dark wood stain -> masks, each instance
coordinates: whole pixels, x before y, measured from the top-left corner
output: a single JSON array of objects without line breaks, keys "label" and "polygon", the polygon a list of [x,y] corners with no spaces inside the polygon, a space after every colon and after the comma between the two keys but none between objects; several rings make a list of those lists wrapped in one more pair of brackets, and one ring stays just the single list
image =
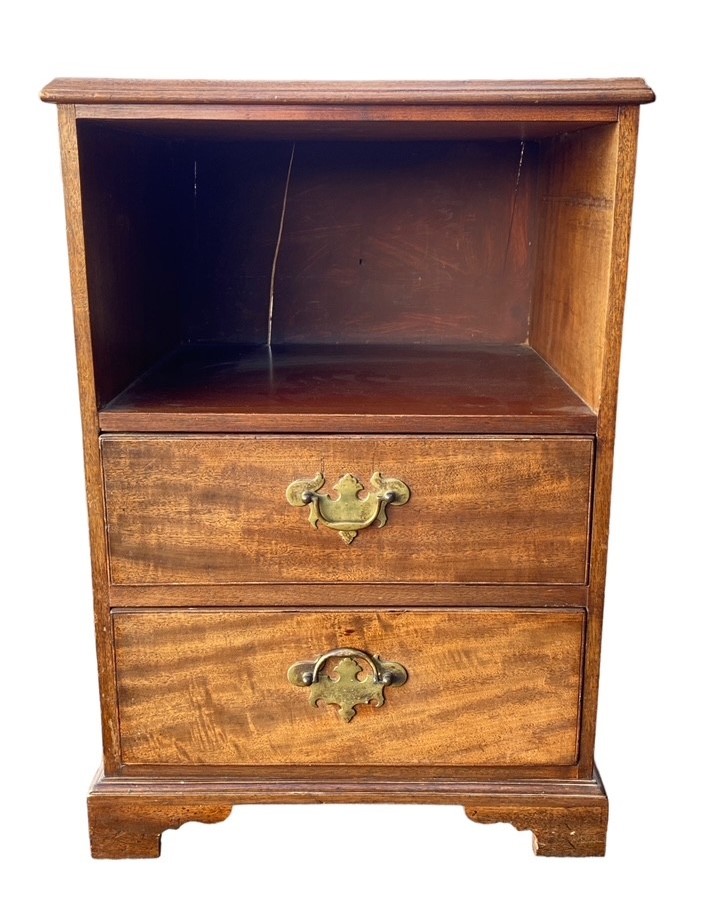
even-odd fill
[{"label": "dark wood stain", "polygon": [[522,143],[370,143],[298,144],[295,152],[276,279],[273,343],[524,343],[527,338],[531,283],[530,244],[536,157],[534,145]]},{"label": "dark wood stain", "polygon": [[252,348],[215,343],[194,345],[179,351],[137,381],[100,411],[100,425],[105,432],[218,432],[394,432],[401,426],[404,432],[595,433],[595,415],[531,348],[519,346],[480,347],[472,349],[432,346],[309,346]]},{"label": "dark wood stain", "polygon": [[116,607],[155,607],[163,605],[192,607],[206,605],[225,607],[315,605],[319,599],[332,599],[335,605],[366,605],[399,606],[448,605],[479,606],[496,605],[526,607],[550,606],[565,607],[586,607],[588,603],[588,587],[583,585],[489,585],[466,583],[410,584],[405,583],[390,585],[377,584],[299,583],[272,584],[264,583],[244,583],[240,584],[142,585],[114,585],[110,587],[110,605]]},{"label": "dark wood stain", "polygon": [[361,107],[392,104],[412,108],[434,105],[450,108],[455,104],[472,107],[490,103],[503,109],[528,103],[539,111],[553,105],[641,104],[653,101],[655,95],[641,78],[563,80],[451,81],[286,81],[136,80],[130,79],[57,78],[41,91],[42,100],[57,103],[137,103],[152,104],[165,103],[194,105],[246,103],[258,105],[292,105],[298,110],[309,104],[340,104],[354,107],[359,119],[372,114]]},{"label": "dark wood stain", "polygon": [[188,339],[189,293],[192,281],[188,257],[192,243],[192,164],[180,146],[163,139],[142,137],[114,130],[105,124],[80,121],[77,128],[82,202],[83,236],[86,254],[88,296],[92,320],[91,329],[97,397],[101,404],[109,400],[165,353]]},{"label": "dark wood stain", "polygon": [[[104,758],[87,803],[93,856],[158,856],[162,831],[189,821],[217,822],[245,803],[397,802],[463,805],[472,821],[531,828],[539,855],[602,855],[608,802],[593,761],[618,375],[639,106],[655,97],[641,80],[366,83],[61,80],[46,86],[42,98],[58,103],[88,499]],[[314,656],[343,641],[407,663],[411,680],[347,725],[284,680],[289,662]],[[365,480],[377,469],[408,481],[411,502],[389,511],[388,525],[363,531],[350,548],[284,500],[288,481],[324,471],[329,489],[346,470]]]},{"label": "dark wood stain", "polygon": [[259,344],[267,341],[268,315],[272,268],[282,214],[285,185],[292,143],[216,143],[206,138],[187,144],[194,164],[194,182],[192,315],[188,333],[191,341],[217,340]]},{"label": "dark wood stain", "polygon": [[523,767],[514,767],[515,779],[500,780],[450,778],[430,779],[419,778],[421,769],[386,768],[384,777],[375,777],[368,768],[364,778],[354,777],[350,769],[334,767],[333,778],[320,780],[302,767],[286,778],[268,778],[264,767],[256,767],[247,780],[227,775],[214,777],[211,785],[193,778],[189,768],[181,780],[165,779],[162,767],[156,767],[154,779],[97,775],[88,798],[88,808],[92,854],[98,858],[159,857],[162,832],[190,821],[213,823],[226,819],[234,805],[300,803],[380,803],[465,805],[467,816],[476,823],[510,823],[522,830],[532,829],[536,854],[564,856],[603,856],[608,816],[608,799],[597,770],[586,779],[567,781],[559,779],[521,779]]}]

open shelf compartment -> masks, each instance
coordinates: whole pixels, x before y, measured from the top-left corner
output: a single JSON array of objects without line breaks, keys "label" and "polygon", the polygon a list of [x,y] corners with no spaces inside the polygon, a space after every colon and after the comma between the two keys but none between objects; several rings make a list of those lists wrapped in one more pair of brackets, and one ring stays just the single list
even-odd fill
[{"label": "open shelf compartment", "polygon": [[465,137],[375,138],[295,136],[292,125],[239,133],[237,123],[80,119],[78,134],[96,389],[103,431],[406,431],[411,432],[594,433],[601,382],[614,207],[618,124],[564,125],[545,137],[487,137],[487,130]]}]

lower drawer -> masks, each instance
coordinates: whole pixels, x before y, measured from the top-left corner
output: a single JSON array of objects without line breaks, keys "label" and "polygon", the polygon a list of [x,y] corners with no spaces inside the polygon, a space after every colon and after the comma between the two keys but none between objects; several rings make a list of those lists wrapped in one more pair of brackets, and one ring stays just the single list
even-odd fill
[{"label": "lower drawer", "polygon": [[[381,611],[355,609],[302,611],[254,610],[113,610],[113,617],[123,762],[128,765],[432,765],[437,766],[570,765],[576,762],[585,617],[582,609]],[[386,685],[387,661],[397,663],[407,672],[396,671],[392,682]],[[379,656],[380,661],[365,660],[358,652]],[[323,653],[351,650],[322,659]]]}]

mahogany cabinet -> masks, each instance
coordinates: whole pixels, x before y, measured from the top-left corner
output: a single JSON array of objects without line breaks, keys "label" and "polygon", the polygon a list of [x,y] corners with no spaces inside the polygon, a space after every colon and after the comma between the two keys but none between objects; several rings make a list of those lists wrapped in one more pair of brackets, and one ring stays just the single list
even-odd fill
[{"label": "mahogany cabinet", "polygon": [[608,804],[593,758],[617,383],[639,106],[654,97],[642,80],[420,83],[236,83],[61,79],[42,92],[59,110],[89,510],[104,754],[88,800],[94,857],[157,856],[162,832],[190,820],[222,821],[235,805],[253,802],[388,802],[458,804],[474,822],[507,822],[533,831],[538,854],[602,855]]}]

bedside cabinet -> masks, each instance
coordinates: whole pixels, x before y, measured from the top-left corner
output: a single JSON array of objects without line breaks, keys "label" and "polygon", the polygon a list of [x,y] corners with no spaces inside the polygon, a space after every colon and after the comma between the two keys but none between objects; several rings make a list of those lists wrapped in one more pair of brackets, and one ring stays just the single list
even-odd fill
[{"label": "bedside cabinet", "polygon": [[533,831],[538,854],[603,855],[608,807],[593,755],[618,368],[639,105],[654,98],[643,81],[274,84],[61,79],[44,88],[43,99],[58,103],[86,465],[104,754],[88,803],[94,857],[158,856],[162,831],[189,821],[219,822],[241,803],[376,802],[458,804],[477,823],[505,822]]}]

